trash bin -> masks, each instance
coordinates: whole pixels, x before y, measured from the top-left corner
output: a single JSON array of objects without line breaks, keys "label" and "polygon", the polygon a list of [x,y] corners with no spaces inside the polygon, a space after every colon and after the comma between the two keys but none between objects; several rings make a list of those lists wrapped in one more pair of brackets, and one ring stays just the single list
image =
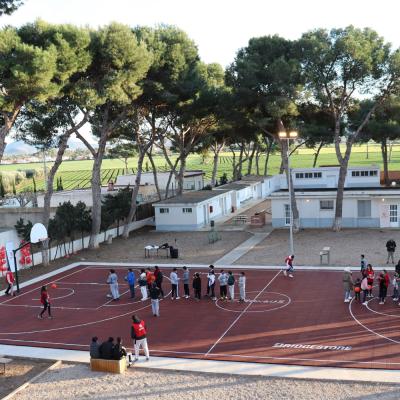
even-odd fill
[{"label": "trash bin", "polygon": [[171,258],[177,259],[178,257],[178,255],[179,253],[177,248],[173,248],[172,250],[171,248]]},{"label": "trash bin", "polygon": [[210,221],[210,225],[213,229],[215,225],[215,221],[213,220]]}]

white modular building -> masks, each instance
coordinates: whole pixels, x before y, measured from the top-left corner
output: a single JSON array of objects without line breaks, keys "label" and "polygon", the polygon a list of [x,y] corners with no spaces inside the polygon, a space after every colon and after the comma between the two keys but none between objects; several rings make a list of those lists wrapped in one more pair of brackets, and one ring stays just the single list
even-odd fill
[{"label": "white modular building", "polygon": [[[368,167],[352,167],[348,169],[345,184],[343,202],[342,227],[355,228],[399,227],[400,191],[400,186],[380,186],[380,171],[378,165]],[[331,228],[334,221],[339,167],[320,167],[322,168],[298,169],[292,169],[293,181],[301,228]],[[273,227],[284,227],[290,225],[289,193],[287,189],[286,178],[282,174],[281,179],[281,189],[270,194]]]},{"label": "white modular building", "polygon": [[153,204],[155,212],[156,231],[193,231],[210,224],[210,221],[224,216],[231,212],[231,200],[232,198],[230,190],[221,190],[217,191],[209,190],[203,190],[199,191],[193,191],[187,192],[182,195],[158,202]]}]

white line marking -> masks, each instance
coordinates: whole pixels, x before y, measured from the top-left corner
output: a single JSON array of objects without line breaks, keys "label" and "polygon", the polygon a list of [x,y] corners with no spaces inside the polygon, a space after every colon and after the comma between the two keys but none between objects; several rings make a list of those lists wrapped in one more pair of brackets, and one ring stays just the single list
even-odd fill
[{"label": "white line marking", "polygon": [[[54,300],[62,299],[70,296],[74,294],[75,293],[74,289],[70,288],[57,288],[57,290],[69,290],[70,292],[63,296],[55,297],[52,296],[51,298],[52,302]],[[36,298],[32,299],[31,300],[35,301],[39,300]]]},{"label": "white line marking", "polygon": [[[253,302],[246,307],[232,323],[227,329],[213,345],[205,354],[204,356],[207,357],[216,346],[225,336],[228,332],[238,321],[253,304]],[[277,273],[267,284],[258,294],[254,299],[255,300],[268,288],[281,272],[283,270],[281,270],[277,272]]]},{"label": "white line marking", "polygon": [[[57,309],[76,310],[90,310],[95,311],[96,309],[97,308],[76,307],[56,306],[51,305],[51,309]],[[37,308],[42,309],[43,307],[44,306],[36,305],[16,304],[5,304],[4,307],[16,307],[33,308]],[[1,303],[0,305],[1,307]]]},{"label": "white line marking", "polygon": [[352,311],[352,307],[351,306],[354,300],[354,298],[350,301],[349,306],[349,311],[351,316],[354,320],[357,323],[362,327],[371,333],[372,333],[382,338],[390,341],[397,344],[400,344],[400,341],[395,340],[385,336],[371,329],[366,326],[355,317]]},{"label": "white line marking", "polygon": [[[105,306],[106,306],[110,303],[114,301],[118,301],[114,299],[110,299],[110,300],[103,304],[96,308],[98,309],[95,310],[98,310]],[[126,291],[122,293],[121,293],[119,298],[120,298],[125,294],[131,291],[129,290]]]}]

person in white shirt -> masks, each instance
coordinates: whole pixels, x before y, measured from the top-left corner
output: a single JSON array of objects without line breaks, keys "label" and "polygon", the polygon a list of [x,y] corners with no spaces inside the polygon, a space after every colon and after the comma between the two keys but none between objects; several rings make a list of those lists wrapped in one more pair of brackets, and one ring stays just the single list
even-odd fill
[{"label": "person in white shirt", "polygon": [[208,288],[207,293],[210,293],[210,296],[212,300],[216,300],[215,293],[215,274],[213,270],[209,272],[207,276],[208,282]]},{"label": "person in white shirt", "polygon": [[147,278],[145,269],[141,269],[138,283],[141,291],[142,297],[141,301],[144,301],[148,299],[147,284]]},{"label": "person in white shirt", "polygon": [[220,286],[220,296],[221,300],[227,300],[227,290],[228,276],[223,269],[221,272],[218,278],[218,279]]},{"label": "person in white shirt", "polygon": [[116,274],[114,269],[110,269],[110,272],[108,277],[107,282],[110,286],[111,295],[114,301],[119,300],[120,296],[119,292],[118,279],[117,274]]},{"label": "person in white shirt", "polygon": [[229,271],[228,274],[228,281],[227,281],[229,292],[230,301],[234,301],[235,280],[233,273],[231,272],[233,271]]},{"label": "person in white shirt", "polygon": [[239,284],[238,282],[239,289],[240,299],[239,297],[239,302],[244,302],[246,301],[245,290],[246,280],[245,273],[243,272],[241,272],[241,274],[239,278]]},{"label": "person in white shirt", "polygon": [[177,268],[174,268],[170,275],[171,284],[172,286],[171,298],[173,301],[173,299],[177,300],[180,299],[179,294],[178,287],[179,279],[177,272]]}]

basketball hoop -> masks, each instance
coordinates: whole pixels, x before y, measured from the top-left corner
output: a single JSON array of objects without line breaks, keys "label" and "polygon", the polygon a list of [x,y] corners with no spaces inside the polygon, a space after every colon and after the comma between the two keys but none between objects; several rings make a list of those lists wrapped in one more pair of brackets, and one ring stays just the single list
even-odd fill
[{"label": "basketball hoop", "polygon": [[37,243],[42,242],[42,243],[48,240],[48,236],[46,227],[43,224],[39,223],[35,223],[32,228],[30,235],[31,243]]}]

